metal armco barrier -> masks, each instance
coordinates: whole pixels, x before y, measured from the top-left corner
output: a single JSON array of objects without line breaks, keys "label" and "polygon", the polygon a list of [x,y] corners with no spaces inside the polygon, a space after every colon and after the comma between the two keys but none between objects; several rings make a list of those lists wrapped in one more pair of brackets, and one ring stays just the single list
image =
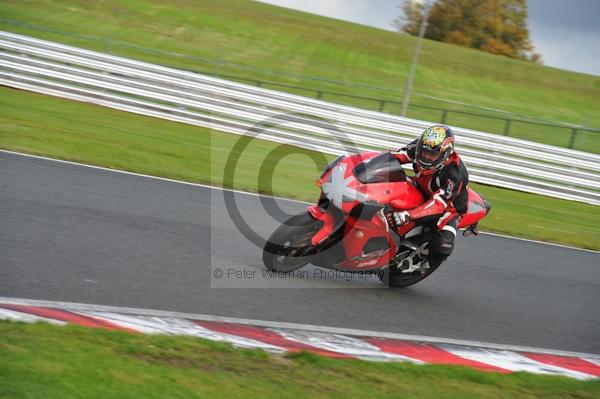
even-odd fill
[{"label": "metal armco barrier", "polygon": [[[6,32],[0,32],[0,84],[21,89],[92,103],[127,111],[238,134],[254,134],[259,138],[333,154],[401,147],[433,123],[405,118],[260,88],[239,83],[77,48]],[[600,205],[600,155],[571,150],[462,128],[454,128],[457,138],[457,147],[470,171],[472,181],[517,190]]]}]

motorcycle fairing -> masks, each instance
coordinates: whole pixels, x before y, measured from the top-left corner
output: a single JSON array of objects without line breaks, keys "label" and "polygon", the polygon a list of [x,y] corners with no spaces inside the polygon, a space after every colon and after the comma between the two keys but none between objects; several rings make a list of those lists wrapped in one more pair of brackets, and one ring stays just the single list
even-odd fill
[{"label": "motorcycle fairing", "polygon": [[469,187],[467,187],[468,193],[468,205],[467,212],[463,214],[459,223],[458,228],[465,228],[470,226],[476,223],[488,214],[491,208],[491,206],[484,198]]},{"label": "motorcycle fairing", "polygon": [[329,211],[324,211],[320,206],[315,205],[308,207],[307,212],[315,219],[323,222],[322,227],[315,233],[311,239],[312,245],[317,245],[323,242],[327,238],[333,234],[344,222],[343,218],[336,218],[334,213]]},{"label": "motorcycle fairing", "polygon": [[[360,270],[375,269],[387,266],[397,251],[384,214],[376,209],[386,209],[390,205],[395,209],[412,209],[422,204],[425,200],[422,193],[404,173],[394,164],[386,166],[386,162],[398,162],[394,158],[384,154],[372,152],[353,155],[333,162],[322,174],[319,183],[323,193],[319,205],[309,207],[308,212],[314,219],[322,221],[322,226],[312,237],[311,242],[314,246],[324,243],[327,238],[336,236],[335,241],[340,240],[345,256],[341,262],[335,265],[341,269]],[[473,225],[487,214],[491,206],[479,195],[468,187],[468,210],[462,217],[458,227],[463,228]],[[402,237],[420,228],[412,222],[399,228],[398,234]]]},{"label": "motorcycle fairing", "polygon": [[[338,266],[343,269],[354,269],[377,268],[387,266],[396,252],[396,245],[389,233],[389,228],[384,216],[380,213],[377,213],[369,220],[354,218],[348,218],[345,228],[343,244],[346,255],[346,259]],[[370,243],[375,243],[379,243],[373,248],[367,249]]]}]

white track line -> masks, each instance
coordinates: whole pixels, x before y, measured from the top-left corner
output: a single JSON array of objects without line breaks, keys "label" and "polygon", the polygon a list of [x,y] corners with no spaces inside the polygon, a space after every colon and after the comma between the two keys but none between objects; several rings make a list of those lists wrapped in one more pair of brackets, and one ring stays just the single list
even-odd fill
[{"label": "white track line", "polygon": [[106,312],[144,316],[170,317],[197,320],[242,324],[277,329],[288,329],[346,335],[358,337],[373,337],[440,344],[457,345],[496,350],[505,350],[523,352],[527,352],[584,358],[591,359],[596,362],[600,362],[600,355],[513,345],[491,343],[426,336],[364,330],[293,323],[258,320],[189,313],[122,307],[53,301],[0,297],[0,303],[48,307],[86,313],[91,312]]},{"label": "white track line", "polygon": [[[172,179],[161,177],[114,169],[93,165],[58,159],[42,156],[0,149],[0,153],[5,153],[20,156],[33,158],[93,169],[129,175],[139,177],[186,185],[224,191],[228,191],[251,196],[263,197],[267,197],[304,204],[311,205],[312,203],[304,201],[243,191],[204,184],[199,183],[195,183]],[[509,239],[557,247],[566,249],[589,252],[593,253],[600,254],[600,251],[575,247],[566,245],[540,241],[529,239],[482,231],[481,234],[499,237]]]}]

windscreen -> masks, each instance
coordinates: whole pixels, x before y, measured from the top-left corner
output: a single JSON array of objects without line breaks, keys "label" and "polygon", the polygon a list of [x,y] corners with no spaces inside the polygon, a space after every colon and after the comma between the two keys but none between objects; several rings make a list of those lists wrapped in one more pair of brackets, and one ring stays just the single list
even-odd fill
[{"label": "windscreen", "polygon": [[364,184],[388,182],[402,182],[406,180],[406,175],[398,159],[393,156],[388,152],[386,152],[362,163],[355,167],[353,171],[354,174],[360,182]]}]

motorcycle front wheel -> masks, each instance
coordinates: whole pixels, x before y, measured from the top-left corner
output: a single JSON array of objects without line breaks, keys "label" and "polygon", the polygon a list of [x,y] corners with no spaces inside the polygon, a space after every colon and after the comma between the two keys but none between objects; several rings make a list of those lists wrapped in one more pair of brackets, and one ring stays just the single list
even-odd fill
[{"label": "motorcycle front wheel", "polygon": [[292,272],[299,269],[309,263],[311,259],[311,255],[315,249],[311,242],[312,237],[318,230],[322,222],[314,219],[309,213],[306,212],[301,214],[294,216],[286,221],[273,232],[266,242],[263,251],[263,263],[268,270],[280,272]]}]

